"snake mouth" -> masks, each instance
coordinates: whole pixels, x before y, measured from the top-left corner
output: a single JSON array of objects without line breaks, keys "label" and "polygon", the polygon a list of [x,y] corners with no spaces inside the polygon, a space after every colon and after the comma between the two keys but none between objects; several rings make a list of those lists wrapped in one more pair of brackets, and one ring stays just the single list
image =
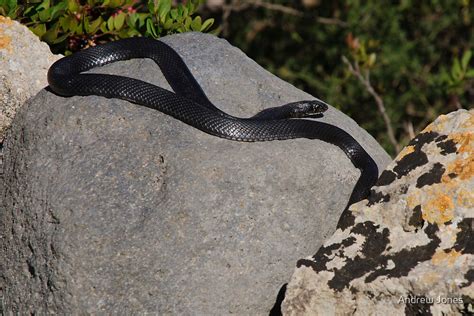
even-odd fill
[{"label": "snake mouth", "polygon": [[315,113],[322,113],[328,110],[329,106],[328,104],[320,100],[312,100],[308,102],[310,102],[310,106],[312,106]]},{"label": "snake mouth", "polygon": [[320,100],[305,100],[286,104],[292,108],[291,115],[292,118],[319,117],[321,117],[323,113],[327,110],[329,106],[324,102]]}]

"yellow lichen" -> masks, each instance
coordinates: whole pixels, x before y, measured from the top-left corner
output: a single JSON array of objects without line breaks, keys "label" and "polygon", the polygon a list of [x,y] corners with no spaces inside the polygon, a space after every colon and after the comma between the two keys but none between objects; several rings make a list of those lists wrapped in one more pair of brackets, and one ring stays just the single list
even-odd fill
[{"label": "yellow lichen", "polygon": [[407,155],[413,152],[414,152],[414,146],[410,145],[411,146],[406,146],[397,156],[395,159],[395,161],[399,161],[400,160]]},{"label": "yellow lichen", "polygon": [[447,115],[440,115],[435,121],[427,126],[422,132],[423,133],[432,132],[430,131],[438,132],[443,131],[445,123],[447,120]]},{"label": "yellow lichen", "polygon": [[422,204],[422,215],[423,219],[431,223],[443,224],[453,219],[454,213],[454,203],[451,197],[443,193],[439,192],[433,198]]},{"label": "yellow lichen", "polygon": [[435,265],[445,265],[452,266],[455,262],[460,255],[461,257],[461,253],[456,251],[457,250],[451,250],[447,253],[443,250],[442,249],[438,249],[433,256],[431,260],[431,262]]}]

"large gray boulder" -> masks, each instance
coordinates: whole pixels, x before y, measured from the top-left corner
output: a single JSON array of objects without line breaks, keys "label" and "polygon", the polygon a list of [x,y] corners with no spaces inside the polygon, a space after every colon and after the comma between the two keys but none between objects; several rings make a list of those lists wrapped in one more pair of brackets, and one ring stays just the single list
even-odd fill
[{"label": "large gray boulder", "polygon": [[[282,284],[288,282],[297,258],[317,250],[324,239],[332,233],[360,173],[338,147],[320,141],[302,139],[261,143],[241,143],[213,137],[161,113],[120,100],[92,96],[63,98],[44,90],[19,111],[6,141],[3,200],[1,214],[2,282],[4,310],[16,313],[123,313],[267,315]],[[224,111],[237,116],[250,116],[265,108],[312,97],[270,74],[225,41],[210,35],[188,33],[162,38],[178,51],[212,101]],[[341,127],[353,135],[374,158],[382,169],[391,160],[378,143],[352,120],[331,107],[322,120]],[[123,74],[169,88],[157,67],[151,60],[135,60],[110,65],[97,71]]]}]

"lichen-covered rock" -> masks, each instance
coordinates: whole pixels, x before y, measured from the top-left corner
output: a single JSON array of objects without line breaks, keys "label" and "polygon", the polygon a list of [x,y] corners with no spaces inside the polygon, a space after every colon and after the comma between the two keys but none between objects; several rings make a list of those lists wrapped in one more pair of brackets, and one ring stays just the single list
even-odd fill
[{"label": "lichen-covered rock", "polygon": [[418,135],[398,156],[381,175],[369,198],[350,207],[353,224],[338,229],[313,257],[299,260],[294,274],[288,288],[283,306],[284,313],[288,315],[321,315],[325,314],[384,315],[422,314],[447,315],[473,312],[474,286],[474,242],[473,229],[474,207],[474,111],[461,110],[441,116]]},{"label": "lichen-covered rock", "polygon": [[[119,100],[94,96],[63,98],[44,90],[20,109],[5,140],[5,190],[0,192],[0,249],[4,251],[0,265],[3,276],[0,280],[6,310],[21,314],[101,314],[252,315],[267,315],[282,284],[288,282],[296,259],[317,248],[333,230],[360,173],[338,147],[320,141],[303,139],[257,143],[234,142],[209,135],[157,111]],[[214,36],[197,33],[188,33],[162,38],[177,50],[212,101],[226,112],[244,117],[253,115],[262,109],[312,97],[267,72],[236,48]],[[383,168],[390,159],[376,141],[347,116],[331,107],[322,120],[339,126],[353,135]],[[142,59],[112,64],[95,71],[127,75],[169,88],[157,66],[151,60]]]},{"label": "lichen-covered rock", "polygon": [[47,44],[41,41],[25,26],[6,17],[0,16],[0,143],[3,141],[6,129],[10,126],[12,120],[17,110],[26,100],[35,95],[42,89],[47,86],[47,71],[51,64],[62,56],[52,54]]}]

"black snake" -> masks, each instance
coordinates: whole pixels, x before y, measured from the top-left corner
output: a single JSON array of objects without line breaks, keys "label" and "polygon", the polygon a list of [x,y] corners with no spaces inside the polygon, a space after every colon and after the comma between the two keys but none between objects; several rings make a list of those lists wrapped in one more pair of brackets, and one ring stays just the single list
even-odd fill
[{"label": "black snake", "polygon": [[[202,131],[223,138],[240,141],[267,141],[300,138],[319,139],[337,146],[343,150],[356,168],[360,169],[361,174],[353,190],[348,203],[339,223],[339,227],[350,205],[367,197],[378,176],[378,171],[376,163],[357,141],[349,134],[336,126],[313,120],[304,119],[304,117],[314,117],[326,110],[328,105],[318,100],[296,102],[265,110],[250,118],[239,118],[229,115],[215,107],[209,100],[179,55],[170,47],[161,41],[145,38],[130,38],[89,48],[59,60],[52,65],[48,73],[49,87],[56,93],[64,96],[85,95],[96,95],[111,98],[119,98],[160,111],[186,123]],[[134,58],[151,58],[157,63],[175,93],[154,85],[135,79],[115,75],[83,73],[93,68],[121,60],[127,60]]]}]

